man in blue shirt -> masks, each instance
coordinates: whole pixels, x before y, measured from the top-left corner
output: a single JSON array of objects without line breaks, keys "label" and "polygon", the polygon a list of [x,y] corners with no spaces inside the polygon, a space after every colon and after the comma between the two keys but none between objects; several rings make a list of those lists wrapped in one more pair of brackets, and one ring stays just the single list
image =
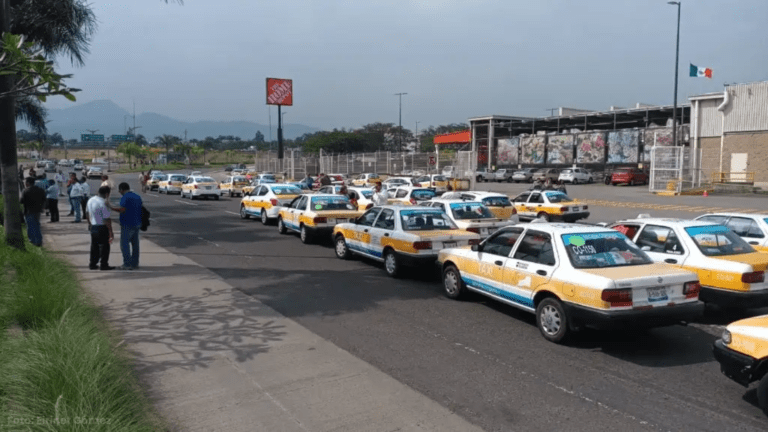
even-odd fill
[{"label": "man in blue shirt", "polygon": [[139,233],[142,222],[142,200],[140,196],[132,192],[127,182],[119,183],[118,190],[122,197],[120,201],[119,207],[115,207],[109,206],[112,210],[120,213],[120,218],[121,234],[120,245],[123,256],[123,265],[118,268],[122,270],[132,270],[138,268],[139,264]]}]

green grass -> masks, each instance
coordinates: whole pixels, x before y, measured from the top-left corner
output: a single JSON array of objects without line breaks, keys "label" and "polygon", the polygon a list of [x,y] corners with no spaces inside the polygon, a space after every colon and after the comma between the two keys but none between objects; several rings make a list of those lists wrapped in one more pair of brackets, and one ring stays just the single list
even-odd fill
[{"label": "green grass", "polygon": [[[20,430],[92,431],[101,430],[152,431],[167,429],[142,390],[134,373],[130,359],[90,298],[85,295],[69,266],[43,250],[34,248],[24,252],[7,247],[0,233],[0,347],[0,416],[3,425],[14,425]],[[12,326],[22,331],[8,331]]]}]

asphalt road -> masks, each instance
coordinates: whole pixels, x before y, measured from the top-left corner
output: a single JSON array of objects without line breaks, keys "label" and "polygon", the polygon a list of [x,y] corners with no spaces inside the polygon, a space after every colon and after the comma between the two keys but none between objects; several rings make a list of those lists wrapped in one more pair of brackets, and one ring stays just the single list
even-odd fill
[{"label": "asphalt road", "polygon": [[[205,201],[147,193],[144,202],[152,213],[152,224],[145,237],[208,268],[245,293],[255,297],[314,332],[489,431],[618,430],[765,431],[768,427],[768,419],[758,407],[754,387],[744,389],[721,374],[710,348],[726,324],[742,317],[768,313],[766,309],[731,315],[710,309],[701,323],[643,331],[617,332],[583,331],[565,347],[544,341],[537,329],[532,315],[478,296],[457,302],[443,297],[439,280],[430,269],[418,269],[402,280],[389,279],[379,264],[363,259],[343,261],[336,258],[330,243],[304,246],[296,235],[279,235],[276,227],[238,218],[239,198]],[[590,222],[611,221],[644,213],[673,217],[693,218],[696,206],[766,208],[767,199],[748,197],[687,197],[667,198],[651,196],[641,188],[613,188],[602,185],[569,186],[569,195],[580,199],[632,203],[641,201],[658,207],[591,206]],[[483,184],[479,188],[502,190],[512,195],[528,186]],[[115,176],[116,183],[125,179],[136,189],[135,174]],[[671,210],[670,203],[689,210]]]}]

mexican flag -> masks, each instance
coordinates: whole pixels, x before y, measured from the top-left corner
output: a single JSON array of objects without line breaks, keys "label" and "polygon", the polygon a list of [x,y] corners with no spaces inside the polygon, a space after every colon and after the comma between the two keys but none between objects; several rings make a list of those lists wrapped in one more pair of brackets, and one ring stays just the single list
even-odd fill
[{"label": "mexican flag", "polygon": [[692,64],[690,64],[690,77],[706,77],[711,79],[712,77],[712,69],[708,68],[698,67]]}]

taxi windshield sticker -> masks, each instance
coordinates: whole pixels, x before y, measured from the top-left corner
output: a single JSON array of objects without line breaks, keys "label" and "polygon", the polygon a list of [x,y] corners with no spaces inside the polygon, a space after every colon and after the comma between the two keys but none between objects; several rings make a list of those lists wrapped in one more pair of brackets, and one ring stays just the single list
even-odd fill
[{"label": "taxi windshield sticker", "polygon": [[283,187],[272,187],[272,190],[274,194],[279,195],[297,195],[301,194],[301,190],[295,187],[291,186],[287,186]]},{"label": "taxi windshield sticker", "polygon": [[713,225],[709,226],[704,226],[692,227],[684,228],[689,235],[693,236],[701,234],[711,234],[724,233],[729,231],[728,227],[721,225]]},{"label": "taxi windshield sticker", "polygon": [[320,210],[324,209],[323,208],[323,205],[319,204],[317,204],[316,206],[315,204],[315,209]]},{"label": "taxi windshield sticker", "polygon": [[565,245],[583,246],[586,240],[605,239],[619,239],[624,236],[617,232],[600,232],[598,233],[582,233],[574,235],[563,235],[562,237]]},{"label": "taxi windshield sticker", "polygon": [[548,196],[546,197],[550,197],[558,195],[566,195],[564,192],[560,191],[551,191],[544,193]]}]

